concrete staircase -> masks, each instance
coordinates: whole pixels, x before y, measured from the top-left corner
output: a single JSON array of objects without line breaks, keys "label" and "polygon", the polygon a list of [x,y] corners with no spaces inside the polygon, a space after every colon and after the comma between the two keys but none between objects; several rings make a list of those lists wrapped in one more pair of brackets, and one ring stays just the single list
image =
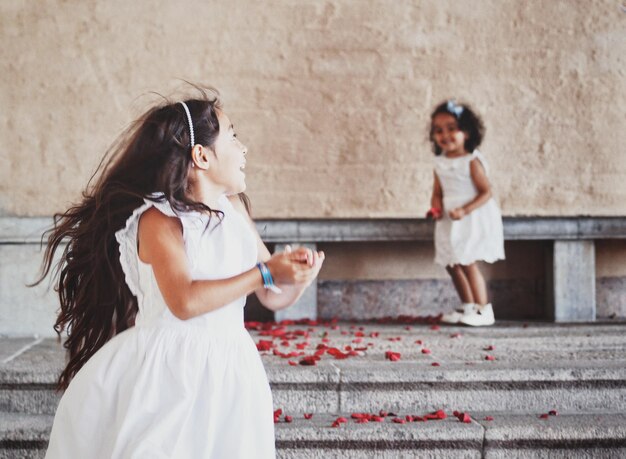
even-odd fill
[{"label": "concrete staircase", "polygon": [[[275,427],[278,458],[451,457],[626,457],[626,323],[581,325],[501,323],[486,330],[413,323],[396,324],[294,324],[250,331],[256,342],[264,341],[269,350],[261,351],[274,395],[274,406],[283,410]],[[0,458],[43,457],[58,396],[52,389],[64,359],[62,348],[54,339],[0,339]],[[356,413],[381,414],[386,415],[362,424],[351,416]],[[301,359],[319,353],[316,365],[300,365]],[[446,419],[423,420],[425,415],[441,410]],[[387,351],[401,354],[396,362],[386,357]],[[454,415],[454,411],[467,414],[464,423]],[[331,427],[340,416],[348,421]],[[286,357],[293,352],[306,355]]]}]

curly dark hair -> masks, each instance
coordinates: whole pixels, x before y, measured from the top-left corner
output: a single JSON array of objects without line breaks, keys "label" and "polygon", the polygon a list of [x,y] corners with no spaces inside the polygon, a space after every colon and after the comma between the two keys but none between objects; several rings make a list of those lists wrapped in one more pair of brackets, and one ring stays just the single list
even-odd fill
[{"label": "curly dark hair", "polygon": [[434,140],[432,121],[437,114],[447,114],[456,118],[459,130],[467,133],[468,137],[464,145],[464,149],[470,153],[476,149],[481,143],[484,137],[485,129],[482,119],[476,113],[468,104],[458,104],[452,99],[443,102],[437,106],[431,115],[431,124],[429,138],[432,144],[434,154],[438,156],[443,152]]},{"label": "curly dark hair", "polygon": [[[59,293],[60,309],[54,328],[59,336],[65,330],[68,336],[63,345],[69,352],[69,360],[58,381],[59,390],[66,389],[75,374],[113,336],[133,326],[138,309],[138,301],[127,286],[119,258],[119,247],[114,234],[123,227],[133,211],[156,192],[164,193],[159,201],[168,201],[172,208],[179,212],[196,211],[205,212],[221,219],[221,213],[189,198],[189,173],[192,162],[190,151],[190,133],[186,114],[181,103],[166,101],[149,110],[129,127],[110,148],[83,193],[81,202],[62,213],[54,215],[54,227],[44,234],[48,235],[41,276],[33,285],[40,283],[50,273],[56,251],[62,250],[60,261],[54,267],[55,289]],[[218,112],[221,108],[218,92],[212,88],[198,88],[200,96],[184,101],[190,110],[195,134],[195,143],[212,149],[219,132]],[[244,194],[239,195],[248,210],[250,205]]]}]

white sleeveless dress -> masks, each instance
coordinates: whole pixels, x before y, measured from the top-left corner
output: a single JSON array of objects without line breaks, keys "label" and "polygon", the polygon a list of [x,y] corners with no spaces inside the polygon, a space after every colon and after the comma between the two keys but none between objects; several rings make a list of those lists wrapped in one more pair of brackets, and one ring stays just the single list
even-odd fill
[{"label": "white sleeveless dress", "polygon": [[243,316],[245,296],[215,311],[185,321],[179,320],[170,312],[157,286],[151,266],[140,261],[137,254],[137,232],[139,216],[153,205],[166,215],[179,217],[182,223],[186,251],[193,279],[218,279],[231,277],[253,267],[257,259],[257,244],[249,225],[224,196],[219,201],[224,214],[222,222],[213,216],[210,228],[204,231],[209,218],[198,213],[176,214],[167,203],[155,203],[148,200],[131,215],[125,228],[115,233],[120,246],[120,258],[129,288],[138,299],[139,309],[135,326],[117,335],[98,351],[77,374],[62,397],[56,413],[46,458],[72,459],[99,458],[168,459],[215,458],[275,458],[272,396],[264,368],[254,342],[244,327]]},{"label": "white sleeveless dress", "polygon": [[443,154],[435,157],[435,171],[439,179],[443,193],[443,217],[436,222],[435,233],[435,263],[445,266],[458,264],[467,265],[479,260],[491,263],[504,258],[503,227],[501,213],[494,198],[489,199],[486,203],[459,220],[452,220],[447,213],[452,209],[463,206],[474,199],[478,192],[471,178],[470,162],[474,160],[480,160],[487,174],[488,166],[483,155],[476,149],[472,154],[454,158],[448,158]]}]

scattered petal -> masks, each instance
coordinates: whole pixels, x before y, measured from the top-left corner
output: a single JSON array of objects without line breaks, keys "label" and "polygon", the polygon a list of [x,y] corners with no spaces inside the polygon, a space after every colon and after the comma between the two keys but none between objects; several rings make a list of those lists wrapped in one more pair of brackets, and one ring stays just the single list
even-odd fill
[{"label": "scattered petal", "polygon": [[438,411],[433,412],[424,416],[425,419],[430,420],[439,420],[446,419],[447,417],[446,413],[442,410],[438,410]]},{"label": "scattered petal", "polygon": [[431,354],[431,350],[427,348],[423,348],[421,351],[422,354]]},{"label": "scattered petal", "polygon": [[385,353],[385,357],[389,360],[392,361],[396,361],[400,360],[401,356],[401,354],[397,352],[390,351],[386,351]]},{"label": "scattered petal", "polygon": [[307,356],[303,358],[299,361],[300,365],[308,366],[312,366],[316,365],[318,360],[320,360],[319,356],[314,355],[312,356]]},{"label": "scattered petal", "polygon": [[551,416],[558,416],[558,412],[555,410],[550,410],[548,414]]},{"label": "scattered petal", "polygon": [[273,342],[268,340],[260,340],[256,345],[258,350],[261,351],[268,351],[273,348]]},{"label": "scattered petal", "polygon": [[307,420],[312,418],[313,417],[313,413],[304,413],[304,418],[307,419]]},{"label": "scattered petal", "polygon": [[287,415],[286,417],[285,415],[285,422],[290,423],[294,420],[293,419],[292,416]]},{"label": "scattered petal", "polygon": [[292,366],[297,366],[298,364],[297,362],[290,360],[289,359],[288,364]]},{"label": "scattered petal", "polygon": [[489,345],[487,346],[482,350],[488,351],[492,351],[495,350],[495,346],[491,345]]},{"label": "scattered petal", "polygon": [[496,357],[492,355],[486,355],[485,358],[485,360],[490,361],[495,361],[496,359]]},{"label": "scattered petal", "polygon": [[433,325],[429,328],[432,330],[440,330],[441,327],[438,325]]},{"label": "scattered petal", "polygon": [[549,414],[545,413],[540,415],[540,419],[547,419],[549,418]]},{"label": "scattered petal", "polygon": [[392,422],[401,424],[405,424],[406,422],[406,420],[404,419],[398,418],[394,418],[393,417]]},{"label": "scattered petal", "polygon": [[491,416],[487,416],[483,419],[486,421],[492,421],[495,419]]},{"label": "scattered petal", "polygon": [[431,362],[431,366],[439,367],[440,365],[441,364],[437,362],[433,362],[432,364]]}]

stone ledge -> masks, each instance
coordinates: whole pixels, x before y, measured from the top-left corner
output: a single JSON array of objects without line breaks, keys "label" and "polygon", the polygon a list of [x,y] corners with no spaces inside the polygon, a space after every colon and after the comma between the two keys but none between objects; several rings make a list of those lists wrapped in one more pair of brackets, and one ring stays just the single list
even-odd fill
[{"label": "stone ledge", "polygon": [[[308,220],[304,219],[284,220],[256,220],[256,226],[263,240],[270,243],[281,242],[332,242],[355,241],[431,241],[433,237],[434,223],[425,219],[340,219]],[[626,217],[505,217],[503,220],[505,240],[570,240],[593,239],[626,239]],[[52,219],[48,217],[0,217],[0,244],[12,244],[39,243],[44,230],[52,226]]]}]

